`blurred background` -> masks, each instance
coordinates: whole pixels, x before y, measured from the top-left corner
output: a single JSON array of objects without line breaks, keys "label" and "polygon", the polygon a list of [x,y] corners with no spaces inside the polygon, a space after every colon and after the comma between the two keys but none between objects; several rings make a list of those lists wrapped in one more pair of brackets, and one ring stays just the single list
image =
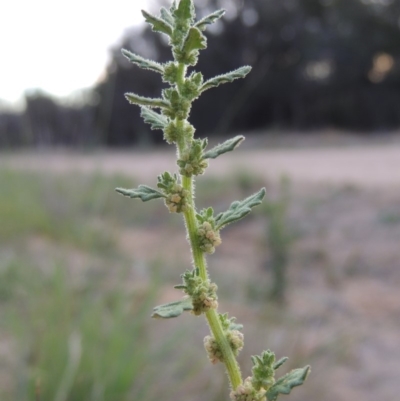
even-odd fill
[{"label": "blurred background", "polygon": [[[245,348],[239,356],[245,378],[251,371],[251,357],[268,348],[290,359],[281,372],[311,363],[313,371],[305,385],[292,391],[291,401],[351,401],[398,401],[400,361],[400,100],[400,0],[195,0],[199,19],[217,8],[226,8],[226,16],[207,31],[208,45],[196,67],[207,79],[247,64],[254,68],[247,78],[205,93],[193,106],[191,120],[199,137],[208,136],[212,145],[238,133],[248,138],[235,152],[211,162],[206,177],[198,177],[197,198],[198,208],[212,206],[220,213],[234,200],[244,198],[264,185],[267,189],[266,201],[250,217],[222,231],[223,243],[209,261],[211,278],[219,285],[220,312],[228,311],[244,324]],[[114,187],[155,186],[158,173],[175,170],[175,150],[162,143],[162,132],[150,131],[140,118],[139,109],[125,101],[124,92],[157,97],[164,85],[154,73],[134,67],[120,54],[121,47],[164,63],[172,57],[164,37],[153,33],[142,23],[141,7],[156,14],[161,5],[170,6],[170,1],[117,0],[101,3],[70,1],[66,4],[43,1],[7,3],[0,33],[1,66],[0,71],[0,377],[0,399],[6,401],[98,401],[159,400],[216,401],[229,398],[222,366],[210,366],[201,342],[208,331],[205,321],[186,314],[172,321],[150,320],[153,306],[182,297],[174,287],[191,262],[181,218],[168,214],[162,202],[135,202],[115,194]]]}]

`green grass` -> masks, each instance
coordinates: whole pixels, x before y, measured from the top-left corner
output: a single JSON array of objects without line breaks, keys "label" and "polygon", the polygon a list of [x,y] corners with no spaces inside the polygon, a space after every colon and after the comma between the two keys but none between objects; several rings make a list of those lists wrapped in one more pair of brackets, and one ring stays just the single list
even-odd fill
[{"label": "green grass", "polygon": [[[0,364],[0,401],[36,401],[35,390],[40,392],[40,401],[129,401],[139,399],[143,401],[184,399],[197,401],[195,394],[207,394],[206,399],[218,400],[224,370],[214,369],[208,377],[202,370],[208,364],[202,345],[204,325],[190,316],[181,316],[179,326],[174,322],[160,322],[150,319],[151,309],[161,301],[155,298],[164,292],[161,283],[175,284],[180,281],[175,266],[168,266],[168,261],[160,261],[160,270],[154,267],[156,252],[144,261],[137,261],[132,253],[124,254],[118,245],[123,230],[151,226],[157,230],[171,224],[181,224],[181,220],[166,212],[162,201],[145,203],[124,198],[113,191],[116,186],[133,187],[138,184],[123,176],[82,175],[23,172],[0,170],[0,350],[2,357]],[[259,183],[248,182],[247,176],[234,174],[225,180],[199,177],[199,205],[214,204],[217,211],[225,211],[234,197],[242,198]],[[137,263],[146,265],[146,272],[136,267]],[[8,350],[4,356],[3,347]],[[179,388],[173,384],[180,382]]]},{"label": "green grass", "polygon": [[2,170],[0,174],[0,243],[13,243],[31,236],[41,236],[59,243],[67,244],[81,249],[98,252],[112,251],[115,245],[113,228],[119,225],[126,226],[133,225],[148,224],[147,216],[154,216],[150,219],[150,224],[157,221],[163,211],[162,204],[155,204],[145,211],[140,203],[134,206],[113,191],[116,185],[136,185],[125,177],[119,176],[108,177],[97,175],[71,175],[55,176],[48,174],[8,171]]},{"label": "green grass", "polygon": [[[144,213],[141,202],[131,202],[115,193],[113,188],[119,185],[131,187],[136,184],[122,176],[76,175],[58,175],[0,170],[0,320],[0,346],[7,343],[8,355],[0,365],[0,400],[5,401],[36,401],[35,392],[40,391],[40,401],[125,401],[138,399],[150,401],[161,398],[167,390],[173,399],[177,390],[168,384],[172,376],[180,374],[183,383],[191,380],[201,364],[193,363],[193,354],[183,346],[184,352],[178,357],[172,355],[181,343],[185,328],[157,331],[150,316],[152,309],[158,302],[155,296],[160,294],[159,281],[165,275],[150,265],[140,285],[132,267],[135,262],[134,255],[124,255],[118,248],[118,233],[132,225],[164,224],[169,219],[162,202],[154,202]],[[30,243],[37,239],[45,246],[37,256]],[[75,262],[80,255],[85,255],[78,268]],[[158,377],[162,377],[163,386],[158,386]]]},{"label": "green grass", "polygon": [[139,290],[127,290],[123,284],[127,278],[122,273],[112,286],[107,286],[103,275],[76,285],[63,267],[57,267],[49,274],[45,274],[37,267],[15,260],[2,268],[0,276],[0,307],[4,338],[12,338],[14,343],[13,370],[1,373],[9,376],[12,384],[0,390],[1,401],[33,401],[36,387],[40,386],[41,399],[58,401],[101,400],[119,401],[131,399],[154,399],[161,395],[152,387],[151,378],[155,376],[159,363],[148,363],[152,360],[161,360],[167,358],[180,336],[178,332],[162,337],[158,343],[152,343],[149,333],[149,314],[156,300],[157,285],[147,286]]},{"label": "green grass", "polygon": [[[0,241],[10,243],[34,235],[39,235],[60,242],[68,243],[81,248],[108,248],[112,246],[112,238],[106,234],[92,228],[89,223],[83,224],[81,218],[85,212],[83,196],[78,200],[75,191],[76,182],[71,179],[65,186],[65,180],[59,181],[56,177],[48,176],[43,177],[38,174],[7,171],[0,171],[0,219],[2,223],[0,227]],[[75,201],[71,205],[71,200]]]}]

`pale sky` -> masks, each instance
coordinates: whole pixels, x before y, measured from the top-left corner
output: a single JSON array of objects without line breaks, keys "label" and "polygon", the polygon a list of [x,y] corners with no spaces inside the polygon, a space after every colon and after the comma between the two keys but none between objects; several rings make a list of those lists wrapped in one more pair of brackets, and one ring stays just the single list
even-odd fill
[{"label": "pale sky", "polygon": [[32,88],[40,88],[47,92],[57,96],[68,96],[71,92],[93,85],[102,74],[108,61],[110,47],[119,41],[126,29],[143,21],[140,9],[148,9],[149,0],[71,0],[67,1],[43,0],[4,0],[1,10],[0,25],[0,99],[12,103],[18,102],[25,90]]}]

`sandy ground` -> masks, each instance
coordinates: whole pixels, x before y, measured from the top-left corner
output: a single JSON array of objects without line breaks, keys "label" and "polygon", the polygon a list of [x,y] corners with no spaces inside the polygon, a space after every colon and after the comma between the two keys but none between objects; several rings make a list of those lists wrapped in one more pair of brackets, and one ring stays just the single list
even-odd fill
[{"label": "sandy ground", "polygon": [[[254,172],[262,178],[274,180],[284,174],[290,176],[293,181],[315,183],[350,184],[363,187],[394,186],[400,185],[400,143],[370,146],[365,145],[334,148],[322,148],[268,149],[259,148],[253,149],[243,146],[230,155],[211,161],[209,173],[218,176],[225,176],[228,172],[244,170]],[[141,180],[154,181],[154,177],[166,170],[171,170],[175,163],[175,154],[172,147],[164,150],[150,153],[133,151],[117,152],[75,153],[68,152],[8,153],[0,154],[0,167],[18,168],[56,172],[70,171],[83,172],[91,172],[96,171],[108,173],[121,173],[133,176]]]}]

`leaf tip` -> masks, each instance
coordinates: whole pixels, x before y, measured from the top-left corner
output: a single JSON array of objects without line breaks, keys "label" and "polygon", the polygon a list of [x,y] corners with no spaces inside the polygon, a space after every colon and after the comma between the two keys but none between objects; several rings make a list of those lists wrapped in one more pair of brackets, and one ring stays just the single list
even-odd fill
[{"label": "leaf tip", "polygon": [[115,187],[115,191],[123,195],[127,195],[126,194],[127,191],[125,189],[117,187],[116,189]]},{"label": "leaf tip", "polygon": [[242,135],[240,135],[236,137],[236,140],[235,149],[242,144],[243,141],[244,143],[245,137]]},{"label": "leaf tip", "polygon": [[304,376],[304,380],[306,380],[311,372],[311,367],[310,365],[306,365],[304,368],[305,374],[304,372],[303,378]]},{"label": "leaf tip", "polygon": [[252,70],[252,66],[246,65],[248,66],[243,66],[243,70],[246,75]]}]

